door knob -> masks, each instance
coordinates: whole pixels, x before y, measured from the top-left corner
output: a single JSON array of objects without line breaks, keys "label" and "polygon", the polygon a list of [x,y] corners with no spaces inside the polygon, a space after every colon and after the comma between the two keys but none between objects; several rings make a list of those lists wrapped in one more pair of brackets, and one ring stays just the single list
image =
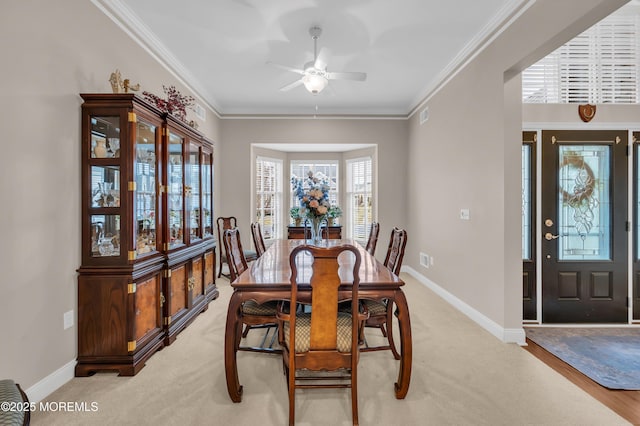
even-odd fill
[{"label": "door knob", "polygon": [[544,238],[549,241],[554,240],[560,237],[559,235],[553,235],[553,234],[548,232],[548,233],[545,234]]}]

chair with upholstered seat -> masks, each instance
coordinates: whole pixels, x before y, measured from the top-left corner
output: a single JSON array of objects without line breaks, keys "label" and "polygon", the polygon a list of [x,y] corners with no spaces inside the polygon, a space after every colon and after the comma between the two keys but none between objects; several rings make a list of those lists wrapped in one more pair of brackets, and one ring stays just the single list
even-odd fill
[{"label": "chair with upholstered seat", "polygon": [[[217,217],[217,228],[218,242],[222,241],[222,235],[226,229],[231,229],[237,227],[237,221],[235,217],[231,216],[232,217]],[[223,253],[223,250],[219,250],[219,269],[217,277],[219,278],[223,275],[230,277],[229,275],[222,273],[223,264],[228,264],[226,256],[226,253]],[[247,263],[257,259],[257,255],[255,251],[247,250],[243,253]]]},{"label": "chair with upholstered seat", "polygon": [[[300,302],[311,303],[310,312],[299,310],[290,314],[287,309],[279,309],[277,314],[280,331],[280,343],[283,349],[283,359],[287,380],[289,399],[289,425],[295,424],[295,393],[297,388],[351,388],[352,412],[353,424],[358,425],[357,378],[357,366],[359,358],[358,331],[367,314],[354,315],[338,311],[340,279],[339,273],[339,256],[355,256],[351,273],[353,278],[348,297],[351,301],[352,312],[359,312],[358,307],[359,270],[361,259],[358,249],[351,245],[336,246],[327,248],[305,245],[294,247],[290,256],[291,278],[291,307]],[[301,282],[305,282],[304,289],[311,292],[311,296],[299,297]]]},{"label": "chair with upholstered seat", "polygon": [[[362,352],[382,350],[391,350],[395,359],[399,360],[400,356],[395,346],[393,338],[392,325],[393,313],[391,304],[389,300],[378,301],[363,299],[362,301],[369,315],[364,327],[372,327],[379,328],[388,341],[388,345],[361,348]],[[394,227],[392,231],[386,256],[383,264],[395,274],[399,275],[407,242],[407,234],[406,230]]]},{"label": "chair with upholstered seat", "polygon": [[[277,301],[271,301],[260,304],[252,300],[248,300],[243,303],[242,308],[242,321],[245,326],[242,337],[246,337],[250,329],[255,328],[275,327],[277,324],[276,314],[277,308]],[[224,230],[223,241],[230,272],[230,279],[232,282],[248,268],[247,262],[244,256],[238,227]],[[272,346],[275,341],[276,333],[272,333],[272,339],[271,343],[267,348],[265,345],[268,333],[265,333],[262,343],[258,346],[250,346],[240,347],[239,341],[235,343],[239,350],[263,352],[280,353],[280,349],[273,349]]]},{"label": "chair with upholstered seat", "polygon": [[374,257],[377,244],[380,226],[378,222],[372,222],[369,235],[365,249],[365,250]]},{"label": "chair with upholstered seat", "polygon": [[266,250],[265,243],[262,234],[261,226],[259,222],[255,222],[251,224],[251,229],[254,245],[256,252],[258,258],[262,256]]}]

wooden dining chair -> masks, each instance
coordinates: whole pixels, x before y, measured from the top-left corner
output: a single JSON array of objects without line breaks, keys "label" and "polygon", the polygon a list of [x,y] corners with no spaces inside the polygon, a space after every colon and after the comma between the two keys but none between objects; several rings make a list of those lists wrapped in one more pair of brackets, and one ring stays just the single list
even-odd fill
[{"label": "wooden dining chair", "polygon": [[370,231],[365,250],[374,257],[377,244],[380,226],[378,222],[373,222],[371,225]]},{"label": "wooden dining chair", "polygon": [[[326,248],[306,245],[294,247],[290,255],[291,281],[291,306],[295,306],[299,301],[312,303],[310,311],[300,310],[290,313],[288,309],[279,308],[277,315],[280,332],[280,344],[283,349],[283,361],[287,380],[289,400],[289,425],[295,424],[295,393],[297,388],[351,388],[352,412],[353,425],[358,425],[357,370],[359,356],[358,331],[367,314],[358,311],[359,270],[361,259],[358,249],[350,244]],[[358,312],[356,316],[338,311],[340,279],[339,273],[339,254],[348,252],[355,256],[352,273],[353,279],[348,296],[352,305],[352,312]],[[311,295],[301,298],[299,292],[299,282],[306,282],[305,293],[310,289]]]},{"label": "wooden dining chair", "polygon": [[[218,217],[216,222],[217,226],[217,230],[218,242],[222,241],[222,235],[225,230],[235,228],[237,227],[237,219],[232,216],[230,217]],[[219,278],[223,275],[230,278],[230,275],[224,274],[222,272],[223,264],[228,264],[227,262],[226,253],[223,253],[223,250],[219,250],[219,269],[217,277]],[[257,259],[257,255],[255,251],[247,250],[243,252],[247,263]]]},{"label": "wooden dining chair", "polygon": [[[392,303],[387,299],[378,301],[363,299],[362,302],[369,314],[369,317],[365,323],[365,327],[372,327],[379,328],[388,341],[388,345],[376,346],[370,347],[368,346],[361,348],[361,352],[384,350],[391,350],[395,359],[399,360],[400,356],[394,344],[392,322],[393,316]],[[406,230],[394,227],[392,231],[386,256],[383,264],[395,274],[399,275],[407,242],[407,234]]]},{"label": "wooden dining chair", "polygon": [[258,258],[262,256],[266,250],[264,241],[261,229],[261,226],[259,222],[255,222],[251,224],[251,229],[255,250],[256,248],[256,254]]},{"label": "wooden dining chair", "polygon": [[[260,304],[253,300],[246,300],[242,306],[242,324],[244,324],[244,330],[241,335],[244,339],[251,328],[273,328],[277,326],[276,312],[278,305],[276,301],[267,302]],[[231,282],[235,281],[244,271],[248,269],[248,265],[243,252],[240,236],[238,228],[232,228],[224,231],[223,237],[223,241],[230,272],[230,278]],[[236,343],[237,350],[241,350],[259,352],[280,353],[281,349],[274,349],[273,346],[277,333],[273,332],[271,343],[266,347],[266,341],[269,334],[267,331],[264,336],[260,346],[247,346],[241,347],[239,339]]]}]

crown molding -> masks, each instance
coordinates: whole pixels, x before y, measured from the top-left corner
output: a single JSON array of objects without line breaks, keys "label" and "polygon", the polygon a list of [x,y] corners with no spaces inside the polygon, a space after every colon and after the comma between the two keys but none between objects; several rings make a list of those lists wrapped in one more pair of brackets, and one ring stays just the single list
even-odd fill
[{"label": "crown molding", "polygon": [[129,7],[120,0],[90,0],[97,7],[152,57],[169,72],[183,85],[193,92],[199,99],[203,103],[219,118],[221,118],[220,109],[218,105],[212,104],[205,99],[213,99],[210,94],[184,66],[181,62],[176,59],[165,47],[151,30],[139,18]]},{"label": "crown molding", "polygon": [[302,115],[298,114],[294,115],[284,114],[221,114],[221,119],[226,120],[230,119],[241,120],[245,119],[249,120],[262,119],[260,120],[298,119],[302,119],[306,120],[310,119],[325,120],[408,120],[407,115],[352,115],[344,114],[346,115],[316,114],[318,115],[308,114]]},{"label": "crown molding", "polygon": [[493,18],[456,56],[433,80],[421,93],[423,94],[414,100],[415,106],[408,112],[407,117],[410,118],[419,110],[438,92],[476,57],[483,51],[518,18],[536,2],[536,0],[511,0],[505,4]]}]

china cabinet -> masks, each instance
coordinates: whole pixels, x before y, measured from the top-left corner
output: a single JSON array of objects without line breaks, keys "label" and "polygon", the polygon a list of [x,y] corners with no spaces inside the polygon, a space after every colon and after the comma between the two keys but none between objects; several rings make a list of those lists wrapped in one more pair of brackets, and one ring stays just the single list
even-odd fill
[{"label": "china cabinet", "polygon": [[153,353],[174,341],[176,337],[218,294],[214,279],[216,246],[212,231],[213,199],[213,148],[211,143],[197,131],[132,94],[82,94],[82,263],[78,271],[78,360],[75,371],[77,376],[85,376],[100,370],[116,370],[122,375],[135,375]]}]

